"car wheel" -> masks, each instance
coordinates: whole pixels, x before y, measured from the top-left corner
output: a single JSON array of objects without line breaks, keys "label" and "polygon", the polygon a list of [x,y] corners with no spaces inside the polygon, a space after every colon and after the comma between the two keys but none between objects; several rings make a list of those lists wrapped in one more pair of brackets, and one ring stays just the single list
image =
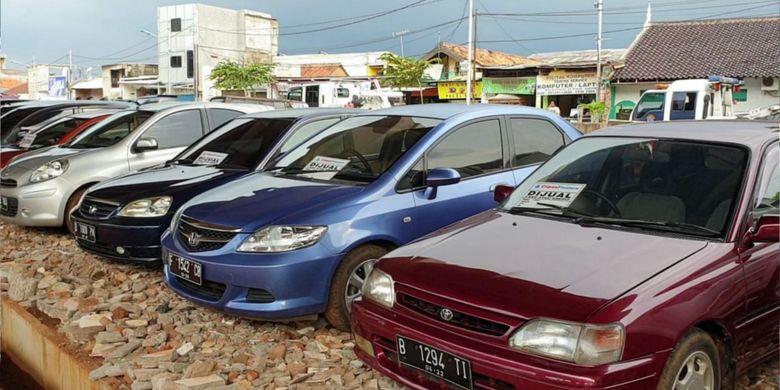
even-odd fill
[{"label": "car wheel", "polygon": [[65,215],[64,217],[65,225],[70,233],[73,234],[74,232],[73,222],[71,216],[71,212],[77,207],[80,200],[84,193],[87,191],[88,187],[84,187],[74,192],[74,193],[68,200],[65,210]]},{"label": "car wheel", "polygon": [[657,388],[659,390],[715,390],[720,389],[720,360],[717,347],[711,336],[702,330],[696,329],[688,333],[677,345],[670,356],[665,367]]},{"label": "car wheel", "polygon": [[346,255],[337,268],[331,283],[328,303],[325,315],[330,324],[339,329],[346,331],[350,331],[350,319],[351,305],[354,300],[362,295],[362,287],[375,262],[388,251],[384,248],[374,245],[364,245],[353,250]]}]

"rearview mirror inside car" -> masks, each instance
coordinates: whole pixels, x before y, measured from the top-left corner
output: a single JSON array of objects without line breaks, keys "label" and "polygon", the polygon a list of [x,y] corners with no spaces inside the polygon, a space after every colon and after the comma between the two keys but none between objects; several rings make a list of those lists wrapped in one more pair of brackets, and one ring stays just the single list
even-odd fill
[{"label": "rearview mirror inside car", "polygon": [[461,179],[459,172],[451,168],[435,168],[428,171],[426,177],[426,185],[431,188],[430,190],[429,199],[434,199],[437,195],[437,188],[440,186],[452,185],[458,183]]},{"label": "rearview mirror inside car", "polygon": [[147,137],[138,139],[133,149],[137,152],[141,152],[150,150],[154,150],[158,149],[158,144],[156,138]]},{"label": "rearview mirror inside car", "polygon": [[753,242],[776,242],[780,241],[780,215],[764,215],[759,218],[751,236]]}]

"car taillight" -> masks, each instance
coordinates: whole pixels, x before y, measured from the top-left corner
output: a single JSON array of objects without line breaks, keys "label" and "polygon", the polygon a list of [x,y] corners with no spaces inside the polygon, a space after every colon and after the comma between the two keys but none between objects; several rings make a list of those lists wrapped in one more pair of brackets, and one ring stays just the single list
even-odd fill
[{"label": "car taillight", "polygon": [[720,91],[720,83],[714,83],[712,86],[714,91]]}]

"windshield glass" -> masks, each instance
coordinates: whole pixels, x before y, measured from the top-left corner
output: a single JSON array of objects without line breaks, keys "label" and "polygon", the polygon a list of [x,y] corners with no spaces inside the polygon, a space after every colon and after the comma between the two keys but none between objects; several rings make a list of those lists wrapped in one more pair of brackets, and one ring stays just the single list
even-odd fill
[{"label": "windshield glass", "polygon": [[183,164],[204,165],[213,165],[228,168],[247,169],[254,168],[269,151],[277,139],[283,135],[285,130],[294,122],[293,118],[261,118],[257,119],[239,119],[231,121],[194,144],[177,157],[176,161]]},{"label": "windshield glass", "polygon": [[282,156],[279,160],[269,165],[266,171],[276,171],[277,175],[329,181],[334,180],[363,183],[371,183],[386,171],[426,133],[442,121],[438,119],[398,116],[380,116],[361,116],[348,118],[330,127],[321,133],[311,138]]},{"label": "windshield glass", "polygon": [[34,133],[25,135],[19,143],[19,146],[23,148],[39,148],[56,144],[59,139],[70,132],[82,125],[82,124],[88,120],[84,118],[64,118],[59,121],[45,127]]},{"label": "windshield glass", "polygon": [[[647,93],[643,94],[640,100],[637,104],[635,110],[635,119],[639,120],[644,118],[650,111],[663,111],[664,102],[665,96],[665,92],[659,92],[655,93]],[[658,119],[664,119],[662,118],[655,118]]]},{"label": "windshield glass", "polygon": [[87,131],[80,134],[65,146],[72,148],[99,148],[114,145],[123,139],[139,126],[151,117],[155,113],[146,111],[125,111],[113,115],[100,123],[92,127]]},{"label": "windshield glass", "polygon": [[737,147],[685,141],[607,137],[592,137],[576,141],[553,157],[524,181],[501,207],[503,211],[515,213],[545,214],[563,216],[579,222],[596,222],[710,237],[719,237],[724,235],[737,200],[748,153]]}]

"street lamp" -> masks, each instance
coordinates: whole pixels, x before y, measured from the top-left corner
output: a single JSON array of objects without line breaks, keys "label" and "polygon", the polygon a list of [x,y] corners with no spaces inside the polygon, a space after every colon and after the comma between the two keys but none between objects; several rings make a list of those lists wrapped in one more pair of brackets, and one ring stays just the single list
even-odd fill
[{"label": "street lamp", "polygon": [[140,29],[139,32],[140,32],[147,35],[154,37],[158,37],[158,35],[152,32],[145,29]]}]

